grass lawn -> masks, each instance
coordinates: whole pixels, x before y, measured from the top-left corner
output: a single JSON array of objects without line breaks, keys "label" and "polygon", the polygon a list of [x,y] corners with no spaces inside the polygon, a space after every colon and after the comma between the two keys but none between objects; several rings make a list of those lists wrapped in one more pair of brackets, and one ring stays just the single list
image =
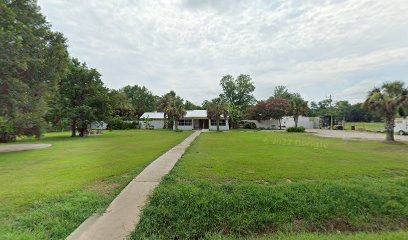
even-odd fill
[{"label": "grass lawn", "polygon": [[385,127],[383,122],[372,122],[374,123],[368,122],[346,122],[345,126],[345,130],[351,130],[351,126],[355,126],[355,128],[356,130],[371,131],[371,132],[384,131]]},{"label": "grass lawn", "polygon": [[321,138],[307,134],[266,132],[231,132],[220,133],[204,133],[196,140],[163,183],[156,189],[149,205],[144,211],[141,221],[132,239],[183,239],[200,238],[217,239],[261,236],[265,239],[366,239],[403,239],[407,238],[408,217],[408,144],[389,145],[381,142],[367,141],[351,141]]},{"label": "grass lawn", "polygon": [[[83,221],[95,212],[104,210],[113,199],[127,184],[134,177],[140,172],[153,160],[180,142],[191,133],[186,132],[176,133],[169,131],[160,131],[131,130],[127,131],[120,131],[106,132],[102,135],[83,138],[70,138],[68,133],[49,133],[38,142],[53,144],[52,147],[46,149],[7,153],[0,153],[0,239],[62,239],[66,237]],[[37,142],[29,139],[18,141],[22,143]]]}]

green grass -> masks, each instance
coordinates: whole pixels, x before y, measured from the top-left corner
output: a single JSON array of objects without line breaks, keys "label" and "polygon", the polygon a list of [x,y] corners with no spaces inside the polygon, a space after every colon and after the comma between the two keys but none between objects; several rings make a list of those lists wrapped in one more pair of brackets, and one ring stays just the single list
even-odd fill
[{"label": "green grass", "polygon": [[[341,234],[313,234],[309,233],[288,235],[286,234],[276,234],[272,236],[261,237],[253,238],[243,238],[241,239],[254,240],[313,240],[404,240],[408,239],[408,232],[404,231],[399,232],[374,233]],[[236,238],[220,236],[219,234],[214,236],[210,236],[210,240],[231,240]]]},{"label": "green grass", "polygon": [[[337,139],[326,139],[306,134],[265,132],[230,132],[226,133],[207,133],[200,136],[165,180],[153,194],[150,204],[144,211],[141,221],[132,239],[175,239],[231,237],[266,236],[288,238],[315,239],[319,238],[319,234],[328,234],[326,239],[358,239],[362,236],[382,237],[374,232],[404,230],[408,228],[408,144],[389,144],[371,141],[348,141]],[[367,235],[335,235],[338,231],[342,233],[373,232]],[[397,233],[391,232],[389,236],[405,237],[407,232]]]},{"label": "green grass", "polygon": [[379,132],[384,131],[385,127],[384,128],[384,123],[380,122],[372,122],[374,123],[368,122],[346,122],[345,126],[345,130],[351,130],[351,126],[355,126],[355,129],[358,130],[374,132]]},{"label": "green grass", "polygon": [[[83,138],[70,138],[67,133],[49,133],[39,141],[41,143],[51,143],[52,147],[45,149],[6,153],[0,153],[0,239],[62,239],[69,235],[79,224],[92,214],[105,208],[128,182],[146,167],[149,163],[188,136],[189,132],[177,133],[170,131],[146,131],[142,130],[136,131],[120,131],[106,132],[102,135]],[[23,143],[38,142],[29,138],[18,142]]]}]

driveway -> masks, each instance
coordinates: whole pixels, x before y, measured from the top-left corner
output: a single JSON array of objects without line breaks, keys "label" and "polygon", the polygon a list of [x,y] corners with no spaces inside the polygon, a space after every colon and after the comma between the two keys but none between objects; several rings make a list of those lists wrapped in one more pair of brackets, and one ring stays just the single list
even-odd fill
[{"label": "driveway", "polygon": [[22,151],[35,149],[39,149],[46,148],[51,146],[51,144],[3,144],[5,145],[0,145],[0,153],[3,152],[9,152]]},{"label": "driveway", "polygon": [[[318,136],[332,138],[352,139],[377,140],[385,140],[385,134],[383,133],[372,133],[368,132],[350,131],[335,130],[313,129],[307,129],[307,132],[314,133]],[[408,141],[408,136],[403,136],[395,134],[395,140],[400,141]]]}]

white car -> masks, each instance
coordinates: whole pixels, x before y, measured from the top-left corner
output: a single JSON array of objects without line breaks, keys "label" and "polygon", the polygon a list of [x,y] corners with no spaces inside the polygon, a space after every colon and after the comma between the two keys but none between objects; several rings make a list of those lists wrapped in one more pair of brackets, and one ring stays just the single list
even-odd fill
[{"label": "white car", "polygon": [[395,126],[394,130],[401,135],[408,134],[408,119],[406,118],[397,118],[395,121]]}]

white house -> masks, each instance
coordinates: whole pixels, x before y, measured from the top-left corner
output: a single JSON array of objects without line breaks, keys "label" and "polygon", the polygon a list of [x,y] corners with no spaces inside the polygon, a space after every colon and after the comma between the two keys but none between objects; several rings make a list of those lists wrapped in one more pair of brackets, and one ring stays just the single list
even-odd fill
[{"label": "white house", "polygon": [[[309,117],[299,116],[298,123],[299,128],[301,126],[307,129],[319,128],[319,118],[317,117]],[[257,128],[274,129],[279,129],[279,121],[274,119],[269,119],[271,120],[245,120],[245,122],[253,122],[256,124]],[[282,128],[294,127],[296,125],[292,116],[286,116],[281,119],[281,124]]]},{"label": "white house", "polygon": [[107,123],[103,122],[104,121],[101,121],[97,122],[92,122],[89,126],[88,128],[91,130],[106,130],[107,128]]},{"label": "white house", "polygon": [[162,112],[145,112],[141,117],[142,120],[140,122],[142,130],[146,128],[146,125],[143,119],[149,119],[151,120],[149,122],[150,126],[154,127],[154,129],[162,129],[164,126],[164,113]]},{"label": "white house", "polygon": [[[207,110],[188,110],[186,114],[183,118],[178,121],[178,129],[183,130],[204,129],[215,130],[217,129],[215,120],[208,119],[207,114]],[[164,125],[164,113],[160,112],[147,112],[142,115],[142,118],[145,117],[152,119],[151,125],[152,125],[156,128],[154,129],[161,128],[156,126],[161,126],[162,129]],[[227,119],[221,119],[220,122],[220,130],[224,131],[229,130],[229,125]],[[175,126],[173,122],[173,129],[175,129]],[[143,129],[143,122],[142,127]]]}]

